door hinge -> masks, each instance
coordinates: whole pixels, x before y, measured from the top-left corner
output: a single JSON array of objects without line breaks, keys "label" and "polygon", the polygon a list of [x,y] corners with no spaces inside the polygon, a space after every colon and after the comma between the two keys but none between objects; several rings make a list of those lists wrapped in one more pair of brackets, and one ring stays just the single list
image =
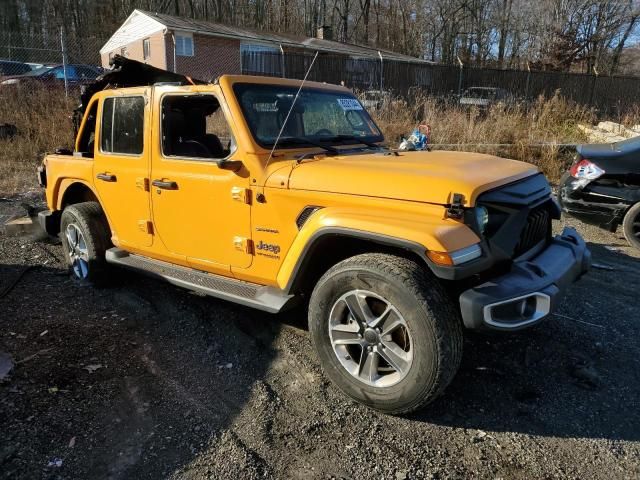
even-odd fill
[{"label": "door hinge", "polygon": [[253,254],[253,241],[245,237],[237,236],[233,238],[234,247],[235,249],[244,253],[249,254]]},{"label": "door hinge", "polygon": [[448,218],[461,219],[464,215],[464,203],[465,199],[464,195],[457,193],[453,193],[451,199],[450,205],[446,211],[446,215]]},{"label": "door hinge", "polygon": [[241,187],[232,187],[231,192],[232,199],[247,204],[251,204],[251,190]]},{"label": "door hinge", "polygon": [[151,221],[149,220],[139,220],[138,223],[139,229],[144,233],[153,235],[153,225]]},{"label": "door hinge", "polygon": [[136,187],[144,191],[150,191],[150,185],[149,178],[136,178]]}]

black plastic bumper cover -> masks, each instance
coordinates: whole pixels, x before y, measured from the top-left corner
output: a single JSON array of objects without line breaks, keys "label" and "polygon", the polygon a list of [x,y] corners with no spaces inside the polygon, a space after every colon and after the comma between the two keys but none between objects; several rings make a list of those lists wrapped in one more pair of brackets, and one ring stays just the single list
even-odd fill
[{"label": "black plastic bumper cover", "polygon": [[60,216],[61,216],[59,211],[53,212],[49,210],[46,210],[38,212],[38,222],[41,228],[47,233],[52,236],[57,236],[60,230]]},{"label": "black plastic bumper cover", "polygon": [[630,198],[625,198],[625,189],[600,185],[590,182],[582,184],[567,172],[561,177],[557,198],[563,212],[582,221],[614,232],[622,221],[626,211],[635,202]]},{"label": "black plastic bumper cover", "polygon": [[[490,305],[536,293],[548,296],[550,300],[550,313],[557,307],[567,288],[589,269],[591,264],[591,254],[581,236],[572,228],[566,227],[561,235],[555,236],[545,250],[532,259],[514,263],[510,273],[503,275],[483,284],[465,291],[460,295],[459,300],[464,325],[469,329],[482,330],[516,330],[523,327],[506,324],[501,325],[489,324],[485,318],[485,307]],[[527,322],[527,327],[537,323],[546,317],[549,313],[533,322]]]}]

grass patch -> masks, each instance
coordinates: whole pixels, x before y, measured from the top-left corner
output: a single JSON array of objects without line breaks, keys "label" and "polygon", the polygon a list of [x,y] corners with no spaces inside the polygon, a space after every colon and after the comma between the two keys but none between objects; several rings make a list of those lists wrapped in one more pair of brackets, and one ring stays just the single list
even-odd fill
[{"label": "grass patch", "polygon": [[[384,133],[390,146],[397,146],[401,137],[408,134],[418,122],[432,125],[432,142],[439,149],[482,152],[525,161],[536,165],[555,183],[570,164],[574,150],[560,145],[586,142],[585,134],[576,127],[581,123],[595,123],[596,116],[593,110],[573,104],[557,95],[551,98],[540,98],[527,106],[520,104],[508,107],[495,107],[483,114],[477,111],[466,111],[454,105],[448,105],[434,98],[420,97],[408,102],[404,100],[394,100],[372,114]],[[60,91],[39,91],[31,92],[18,90],[13,94],[4,94],[0,99],[0,123],[16,124],[19,134],[12,139],[0,140],[0,196],[8,196],[36,188],[35,168],[39,165],[44,155],[62,146],[70,147],[73,143],[71,113],[78,101],[74,99],[66,99]],[[640,111],[628,113],[622,120],[625,125],[640,124]]]},{"label": "grass patch", "polygon": [[66,99],[64,93],[40,90],[30,91],[18,89],[13,93],[0,93],[0,124],[9,123],[17,126],[18,134],[10,139],[0,139],[0,195],[9,196],[24,192],[37,187],[36,169],[45,154],[63,146],[70,147],[73,143],[73,133],[71,117],[72,110],[79,103],[74,99]]},{"label": "grass patch", "polygon": [[585,134],[577,128],[578,124],[595,122],[596,116],[593,110],[573,104],[556,95],[550,99],[539,98],[530,105],[496,106],[484,113],[474,109],[470,111],[451,104],[445,104],[437,99],[426,97],[418,98],[410,103],[403,100],[391,101],[380,110],[373,112],[376,121],[384,132],[390,145],[397,146],[402,135],[406,136],[417,123],[426,123],[432,126],[431,141],[435,149],[470,151],[491,154],[536,164],[552,181],[557,181],[570,164],[574,149],[561,145],[587,142]]}]

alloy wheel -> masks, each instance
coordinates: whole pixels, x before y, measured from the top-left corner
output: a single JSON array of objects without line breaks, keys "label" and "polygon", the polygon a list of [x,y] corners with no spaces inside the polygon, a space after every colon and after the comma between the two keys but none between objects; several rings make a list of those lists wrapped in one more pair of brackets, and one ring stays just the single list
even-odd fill
[{"label": "alloy wheel", "polygon": [[640,211],[633,219],[631,228],[632,232],[631,232],[634,237],[639,241],[640,241]]},{"label": "alloy wheel", "polygon": [[84,236],[79,228],[74,224],[69,224],[66,229],[65,234],[68,247],[68,252],[71,266],[75,276],[79,279],[83,280],[87,278],[89,271],[89,257],[86,242]]},{"label": "alloy wheel", "polygon": [[352,290],[341,296],[334,304],[331,310],[329,322],[329,334],[334,353],[346,371],[356,379],[368,385],[378,387],[387,387],[397,384],[408,374],[413,361],[413,342],[405,319],[391,303],[376,293],[363,290]]}]

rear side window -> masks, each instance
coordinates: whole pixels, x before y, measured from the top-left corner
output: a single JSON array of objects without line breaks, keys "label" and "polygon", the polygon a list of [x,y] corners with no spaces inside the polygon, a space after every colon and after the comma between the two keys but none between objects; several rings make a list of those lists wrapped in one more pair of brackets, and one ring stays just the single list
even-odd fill
[{"label": "rear side window", "polygon": [[25,64],[17,62],[0,62],[0,75],[20,75],[31,71],[30,67]]},{"label": "rear side window", "polygon": [[144,110],[145,102],[143,96],[133,97],[113,97],[105,99],[103,106],[101,137],[101,150],[107,153],[130,154],[137,155],[143,153]]}]

